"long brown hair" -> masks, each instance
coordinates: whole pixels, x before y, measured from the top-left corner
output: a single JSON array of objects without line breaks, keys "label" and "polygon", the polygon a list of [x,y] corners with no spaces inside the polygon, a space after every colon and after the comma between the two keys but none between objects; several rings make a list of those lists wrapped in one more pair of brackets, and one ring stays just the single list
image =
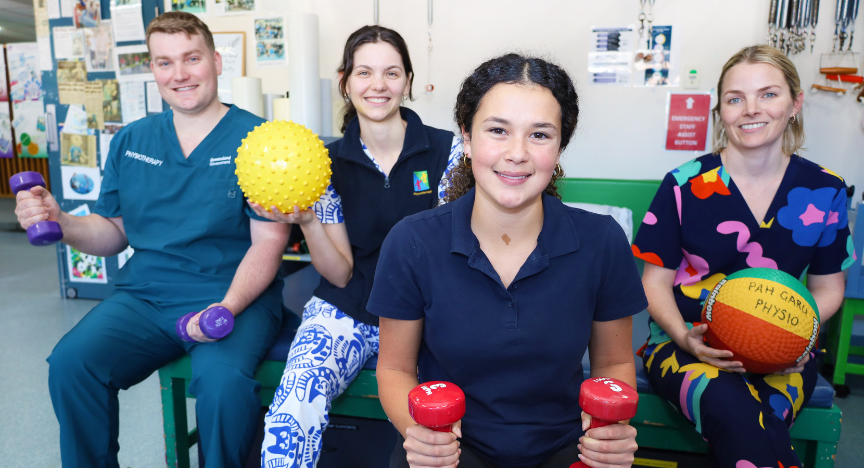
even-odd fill
[{"label": "long brown hair", "polygon": [[[563,152],[573,135],[577,126],[579,113],[578,98],[574,85],[568,74],[560,67],[542,58],[522,56],[513,52],[490,60],[482,64],[463,82],[457,97],[454,114],[458,127],[471,135],[473,120],[484,96],[498,83],[514,84],[518,83],[538,85],[548,89],[560,104],[562,132],[559,152]],[[452,202],[468,192],[476,183],[471,166],[466,164],[465,155],[447,177],[445,202]],[[565,176],[559,165],[543,192],[560,199],[557,188],[556,182]]]},{"label": "long brown hair", "polygon": [[394,30],[380,26],[375,25],[371,26],[363,26],[349,36],[344,48],[342,60],[337,72],[342,74],[338,84],[340,93],[345,100],[344,115],[340,132],[344,133],[348,125],[358,114],[348,95],[347,88],[347,80],[353,71],[354,65],[353,59],[355,51],[361,46],[368,43],[386,42],[394,47],[399,53],[402,59],[404,68],[409,80],[409,99],[413,100],[412,89],[414,73],[407,46],[403,38]]}]

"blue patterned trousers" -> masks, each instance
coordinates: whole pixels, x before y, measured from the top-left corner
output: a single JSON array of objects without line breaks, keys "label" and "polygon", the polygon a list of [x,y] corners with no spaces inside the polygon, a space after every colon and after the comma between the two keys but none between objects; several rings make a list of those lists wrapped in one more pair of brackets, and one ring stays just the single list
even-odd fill
[{"label": "blue patterned trousers", "polygon": [[323,432],[328,423],[331,402],[342,393],[355,378],[368,358],[378,352],[379,338],[378,327],[358,322],[322,299],[314,297],[305,305],[304,316],[291,347],[281,381],[265,419],[265,432],[261,455],[261,468],[315,468],[321,449]]}]

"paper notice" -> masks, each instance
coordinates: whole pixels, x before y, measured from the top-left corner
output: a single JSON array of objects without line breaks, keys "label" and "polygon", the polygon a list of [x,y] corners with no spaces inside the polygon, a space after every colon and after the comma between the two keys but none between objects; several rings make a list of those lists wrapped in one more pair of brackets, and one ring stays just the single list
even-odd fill
[{"label": "paper notice", "polygon": [[156,82],[146,82],[147,100],[147,112],[159,113],[163,111],[163,106],[161,94],[159,92],[158,86]]},{"label": "paper notice", "polygon": [[145,83],[142,81],[130,81],[126,82],[120,82],[121,108],[123,123],[127,124],[146,117]]},{"label": "paper notice", "polygon": [[79,59],[84,57],[85,52],[83,31],[74,27],[53,27],[53,33],[54,55],[56,60],[71,59]]},{"label": "paper notice", "polygon": [[48,14],[49,19],[58,19],[61,17],[60,4],[59,0],[46,0],[46,7]]},{"label": "paper notice", "polygon": [[114,30],[114,38],[117,43],[123,42],[140,41],[145,40],[145,32],[141,7],[140,3],[131,5],[112,7],[111,12],[112,25]]},{"label": "paper notice", "polygon": [[37,42],[39,54],[39,65],[41,71],[53,71],[53,63],[51,51],[51,37],[37,37]]}]

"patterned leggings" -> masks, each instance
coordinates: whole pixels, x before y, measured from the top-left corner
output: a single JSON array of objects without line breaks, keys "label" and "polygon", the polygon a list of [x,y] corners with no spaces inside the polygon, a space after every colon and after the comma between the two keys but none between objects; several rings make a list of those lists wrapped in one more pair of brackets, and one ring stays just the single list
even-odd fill
[{"label": "patterned leggings", "polygon": [[320,298],[314,297],[305,305],[304,317],[292,344],[280,385],[265,417],[265,434],[261,454],[261,468],[314,468],[317,464],[322,444],[322,434],[328,423],[331,402],[343,392],[358,374],[367,359],[378,352],[379,338],[378,327],[358,322]]},{"label": "patterned leggings", "polygon": [[696,425],[696,429],[709,444],[720,468],[799,468],[803,466],[792,448],[788,429],[804,404],[812,394],[817,380],[815,357],[813,352],[802,373],[791,374],[745,375],[724,371],[700,361],[669,340],[657,343],[649,342],[643,357],[643,363],[653,389]]}]

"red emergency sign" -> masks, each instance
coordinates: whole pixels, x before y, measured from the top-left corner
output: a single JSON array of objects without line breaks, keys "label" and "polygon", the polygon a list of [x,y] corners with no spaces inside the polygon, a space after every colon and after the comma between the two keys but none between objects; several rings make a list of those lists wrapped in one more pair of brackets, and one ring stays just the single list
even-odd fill
[{"label": "red emergency sign", "polygon": [[710,113],[710,94],[670,94],[669,112],[667,124],[667,131],[666,150],[674,150],[705,151],[707,138],[708,124]]}]

